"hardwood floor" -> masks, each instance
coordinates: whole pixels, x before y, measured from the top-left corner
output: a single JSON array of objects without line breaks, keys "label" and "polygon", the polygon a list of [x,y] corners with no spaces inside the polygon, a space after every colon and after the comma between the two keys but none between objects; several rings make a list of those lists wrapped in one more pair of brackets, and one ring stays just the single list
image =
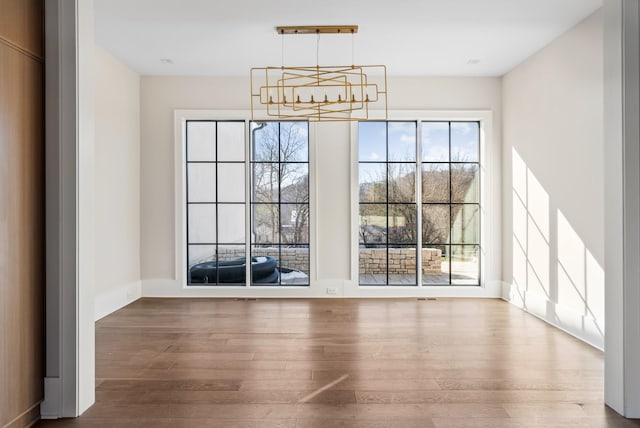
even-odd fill
[{"label": "hardwood floor", "polygon": [[414,300],[407,299],[329,300],[142,299],[96,323],[97,403],[76,420],[41,421],[39,427],[111,427],[354,428],[505,427],[636,427],[640,423],[623,419],[603,406],[603,357],[602,353],[500,300],[460,299]]}]

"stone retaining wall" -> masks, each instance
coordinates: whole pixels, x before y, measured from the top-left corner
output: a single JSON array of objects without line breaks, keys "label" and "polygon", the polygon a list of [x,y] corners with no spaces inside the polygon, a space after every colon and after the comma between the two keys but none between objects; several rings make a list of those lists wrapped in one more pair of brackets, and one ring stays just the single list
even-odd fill
[{"label": "stone retaining wall", "polygon": [[[359,262],[360,274],[387,274],[387,268],[386,270],[387,258],[386,249],[375,249],[365,248],[359,250]],[[416,249],[399,249],[389,248],[389,274],[415,274],[416,268]],[[442,253],[440,249],[424,248],[422,251],[422,274],[440,274]]]},{"label": "stone retaining wall", "polygon": [[[280,256],[278,254],[278,248],[265,247],[263,248],[254,248],[252,254],[253,257],[260,256],[271,256],[279,260],[280,267],[299,270],[309,275],[309,248],[282,248]],[[241,257],[245,257],[244,248],[231,249],[225,248],[219,248],[219,252],[218,254],[220,259],[225,259]]]},{"label": "stone retaining wall", "polygon": [[[359,265],[361,274],[386,274],[386,249],[365,248],[359,250]],[[414,274],[416,269],[416,251],[412,249],[398,249],[390,248],[389,253],[389,274]],[[309,248],[281,248],[280,266],[301,271],[309,274]],[[440,249],[424,248],[422,252],[422,274],[442,274],[441,265],[442,253]],[[244,248],[219,248],[219,255],[221,259],[244,257]],[[278,259],[278,248],[254,248],[252,256],[272,256]]]}]

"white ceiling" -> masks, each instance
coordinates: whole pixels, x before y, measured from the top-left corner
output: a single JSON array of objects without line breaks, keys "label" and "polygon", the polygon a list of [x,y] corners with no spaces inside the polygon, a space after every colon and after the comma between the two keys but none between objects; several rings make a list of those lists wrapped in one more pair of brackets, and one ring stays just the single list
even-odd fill
[{"label": "white ceiling", "polygon": [[[195,75],[248,76],[251,66],[281,65],[282,37],[277,34],[274,27],[280,25],[359,25],[359,32],[355,37],[355,63],[360,64],[386,64],[390,76],[426,75],[435,76],[500,76],[600,7],[603,0],[270,0],[95,0],[96,38],[98,43],[133,69],[144,75]],[[316,65],[316,35],[292,35],[284,37],[285,66]],[[352,61],[351,35],[321,35],[319,55],[321,65],[350,65]],[[172,64],[163,63],[160,59],[171,59]]]}]

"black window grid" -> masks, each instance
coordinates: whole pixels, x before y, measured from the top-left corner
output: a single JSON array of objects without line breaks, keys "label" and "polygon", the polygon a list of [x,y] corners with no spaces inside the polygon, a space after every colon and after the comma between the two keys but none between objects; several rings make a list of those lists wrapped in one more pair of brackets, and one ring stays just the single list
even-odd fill
[{"label": "black window grid", "polygon": [[[281,207],[289,205],[301,206],[306,206],[309,213],[309,180],[307,180],[306,192],[307,198],[307,202],[282,202],[281,173],[281,165],[296,164],[307,165],[307,175],[309,171],[309,141],[308,136],[306,142],[307,145],[306,150],[307,156],[306,161],[294,160],[296,161],[287,161],[282,159],[281,140],[281,131],[282,123],[288,122],[266,122],[268,123],[278,123],[278,160],[254,160],[254,134],[252,133],[250,160],[251,176],[251,189],[250,204],[251,208],[250,221],[250,230],[251,240],[249,249],[251,261],[255,253],[254,249],[263,247],[268,248],[277,248],[278,258],[278,268],[282,268],[282,248],[308,248],[310,254],[310,249],[309,238],[306,242],[286,243],[282,244],[282,228]],[[277,201],[263,202],[256,202],[253,200],[254,178],[253,170],[254,166],[260,164],[278,164],[278,178],[277,182],[278,188]],[[254,242],[254,236],[255,212],[254,207],[260,205],[276,205],[278,210],[278,242]],[[255,283],[251,274],[250,279],[252,286],[268,286],[264,284]],[[309,286],[309,281],[307,280],[306,284],[283,284],[289,287],[298,285],[301,286]],[[308,135],[308,122],[296,122],[305,124],[307,127],[307,137]],[[278,281],[278,285],[282,285],[282,275]],[[307,227],[309,227],[310,220],[308,216],[308,222]],[[311,258],[309,253],[309,269]],[[310,230],[307,234],[308,239]]]},{"label": "black window grid", "polygon": [[[359,161],[359,164],[375,164],[386,165],[385,201],[359,203],[362,205],[385,205],[386,220],[385,222],[386,228],[385,241],[384,243],[386,260],[385,277],[385,284],[391,286],[389,268],[390,263],[389,253],[390,245],[396,245],[396,244],[390,241],[389,236],[390,224],[389,226],[390,206],[395,205],[415,206],[417,212],[417,206],[416,202],[389,202],[389,174],[390,164],[400,164],[415,165],[418,163],[414,160],[389,160],[389,123],[394,122],[404,122],[402,123],[413,122],[416,128],[415,134],[417,137],[417,122],[409,121],[385,121],[385,148],[386,152],[384,161]],[[417,139],[414,154],[416,160],[418,156],[417,149]],[[416,249],[416,263],[417,261],[417,241],[414,245]],[[377,285],[373,284],[360,283],[360,285]],[[417,285],[417,268],[416,271],[416,283],[412,285]],[[413,233],[417,238],[417,230]],[[408,242],[407,246],[412,244]],[[397,245],[405,245],[403,243]]]},{"label": "black window grid", "polygon": [[[422,256],[422,249],[432,247],[445,247],[449,266],[449,280],[447,284],[428,284],[429,286],[446,285],[454,285],[452,267],[452,247],[468,247],[481,248],[481,187],[478,180],[477,202],[453,202],[453,170],[452,165],[475,165],[480,175],[480,158],[481,160],[479,133],[477,144],[478,151],[477,156],[478,161],[451,161],[452,146],[451,123],[475,123],[479,130],[481,124],[477,121],[462,121],[438,120],[436,121],[386,121],[386,154],[385,161],[375,160],[358,161],[358,164],[387,164],[386,201],[369,201],[363,202],[359,201],[359,205],[385,205],[387,214],[386,229],[386,284],[372,284],[359,282],[360,285],[392,285],[389,280],[389,251],[390,245],[406,245],[402,243],[395,244],[389,240],[389,206],[401,204],[418,206],[416,202],[389,202],[389,164],[406,164],[415,165],[416,176],[415,187],[418,179],[422,180],[422,164],[447,165],[449,178],[448,184],[449,196],[448,201],[420,202],[421,207],[432,205],[449,205],[449,241],[453,234],[454,218],[453,213],[455,206],[477,206],[478,225],[477,234],[477,241],[472,243],[464,242],[459,243],[455,242],[437,243],[422,242],[422,248],[417,248],[417,242],[412,244],[416,247],[416,286],[418,278],[424,284],[421,272],[417,271],[418,267],[417,258]],[[422,160],[422,154],[418,153],[417,126],[427,123],[447,123],[448,133],[448,161],[440,161]],[[393,122],[416,122],[416,161],[409,161],[389,160],[389,125]],[[480,286],[481,276],[481,251],[478,251],[478,259],[477,284],[472,284]],[[422,225],[416,223],[416,233],[422,233]],[[422,194],[418,197],[422,200]],[[414,192],[418,198],[417,192]]]},{"label": "black window grid", "polygon": [[[186,212],[186,245],[187,271],[185,272],[187,285],[196,286],[200,284],[191,284],[189,281],[189,272],[190,248],[200,246],[210,246],[214,248],[213,262],[219,263],[219,251],[221,246],[235,246],[241,248],[246,252],[246,242],[236,243],[222,242],[217,239],[219,236],[219,205],[246,205],[246,200],[243,202],[230,202],[220,201],[218,189],[220,181],[218,164],[240,164],[244,165],[246,161],[220,161],[218,155],[218,149],[219,145],[218,136],[218,123],[246,123],[242,120],[187,120],[185,129],[186,143],[184,148],[185,152],[185,165],[186,163],[185,178]],[[189,237],[189,208],[194,205],[215,205],[215,228],[216,242],[190,242]],[[189,125],[192,123],[209,123],[215,125],[215,160],[189,160]],[[209,164],[214,165],[215,173],[215,201],[190,201],[189,188],[189,164]],[[218,270],[214,282],[209,282],[201,285],[221,285]],[[246,281],[234,283],[223,283],[229,286],[246,285]],[[246,140],[246,134],[243,139]],[[246,160],[246,152],[244,156]]]}]

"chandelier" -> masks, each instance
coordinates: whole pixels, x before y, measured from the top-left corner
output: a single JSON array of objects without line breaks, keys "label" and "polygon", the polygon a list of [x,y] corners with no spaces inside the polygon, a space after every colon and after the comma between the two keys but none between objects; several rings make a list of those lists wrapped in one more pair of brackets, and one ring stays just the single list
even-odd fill
[{"label": "chandelier", "polygon": [[[387,120],[387,89],[386,66],[379,65],[320,66],[317,61],[316,66],[284,66],[284,60],[282,66],[253,67],[250,72],[251,86],[251,111],[252,119],[272,118],[283,119],[299,119],[313,121],[352,121],[374,119]],[[353,35],[358,31],[358,26],[288,26],[275,28],[283,37],[287,34],[317,34],[317,60],[319,56],[319,45],[320,33],[352,34],[352,65],[353,63]],[[284,56],[284,38],[283,40],[283,58]]]}]

